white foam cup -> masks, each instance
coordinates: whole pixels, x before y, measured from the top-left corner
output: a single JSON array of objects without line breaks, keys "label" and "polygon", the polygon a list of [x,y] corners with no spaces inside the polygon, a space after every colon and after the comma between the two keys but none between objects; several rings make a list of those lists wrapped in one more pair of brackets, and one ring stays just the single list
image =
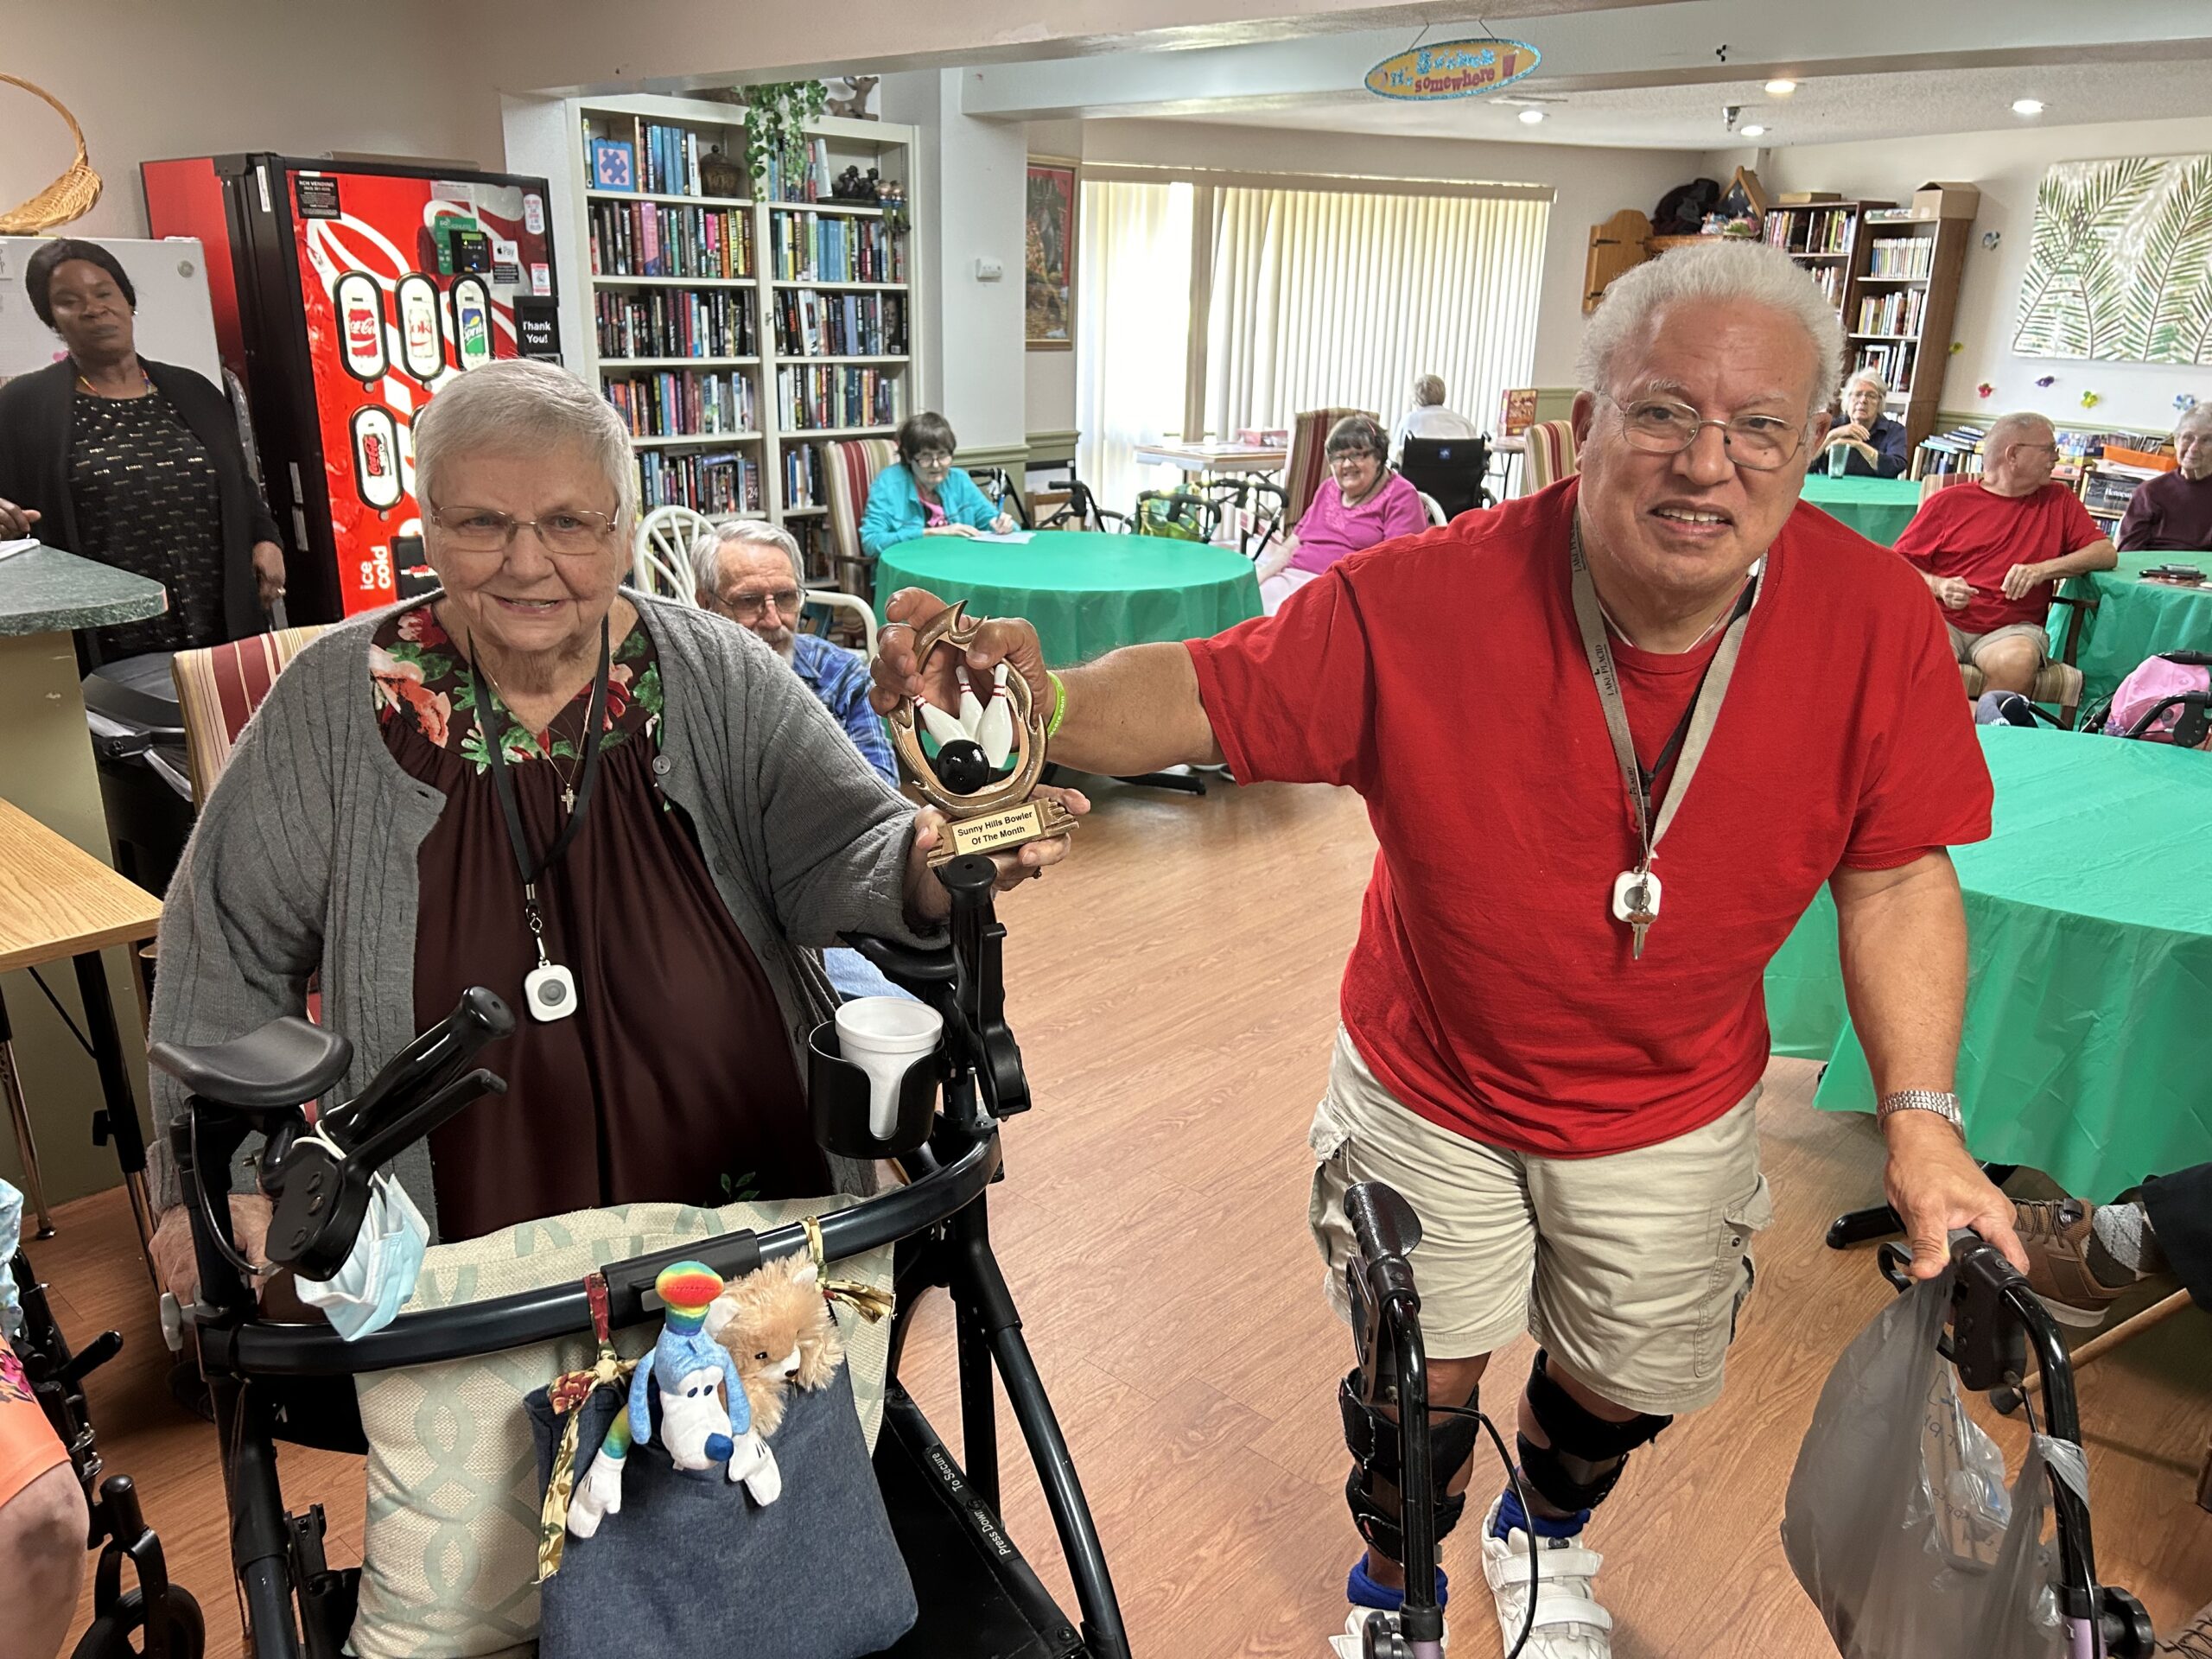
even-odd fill
[{"label": "white foam cup", "polygon": [[915,1001],[892,997],[864,997],[840,1004],[835,1019],[842,1057],[863,1070],[870,1082],[869,1128],[877,1140],[888,1140],[897,1126],[899,1084],[914,1061],[934,1052],[941,1038],[943,1020],[938,1011]]}]

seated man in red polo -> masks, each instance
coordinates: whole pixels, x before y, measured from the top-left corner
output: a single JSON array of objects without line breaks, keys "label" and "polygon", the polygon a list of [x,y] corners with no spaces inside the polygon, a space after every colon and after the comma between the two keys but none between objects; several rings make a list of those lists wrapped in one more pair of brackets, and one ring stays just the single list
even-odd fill
[{"label": "seated man in red polo", "polygon": [[2070,490],[2050,478],[2057,454],[2054,428],[2041,415],[2014,412],[1994,422],[1983,444],[1984,470],[1978,480],[1942,490],[1924,502],[1895,546],[1919,570],[1943,609],[1955,656],[1982,671],[1987,690],[2030,694],[2050,652],[2044,622],[2051,599],[2047,588],[2065,577],[2115,567],[2116,548]]}]

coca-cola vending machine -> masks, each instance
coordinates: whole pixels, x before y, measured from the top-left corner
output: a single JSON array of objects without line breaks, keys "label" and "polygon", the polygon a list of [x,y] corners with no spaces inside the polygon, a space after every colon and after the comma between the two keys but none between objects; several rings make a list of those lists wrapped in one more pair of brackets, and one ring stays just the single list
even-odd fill
[{"label": "coca-cola vending machine", "polygon": [[287,524],[289,621],[334,621],[393,601],[420,557],[421,512],[414,490],[412,416],[452,377],[501,356],[560,357],[555,267],[544,181],[534,177],[241,155],[144,162],[141,171],[153,235],[194,235],[205,242],[220,353],[247,388],[264,484],[280,523]]}]

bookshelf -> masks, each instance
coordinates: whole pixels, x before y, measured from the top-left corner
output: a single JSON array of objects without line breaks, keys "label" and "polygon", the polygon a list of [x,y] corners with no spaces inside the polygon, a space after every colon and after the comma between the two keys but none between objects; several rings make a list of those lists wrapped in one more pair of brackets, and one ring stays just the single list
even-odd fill
[{"label": "bookshelf", "polygon": [[[786,525],[802,544],[810,580],[830,580],[823,443],[844,437],[890,435],[915,405],[916,282],[912,235],[879,205],[826,200],[828,181],[853,164],[906,186],[906,213],[914,211],[916,130],[897,124],[829,118],[807,124],[811,176],[753,181],[744,175],[744,107],[702,99],[641,94],[571,98],[511,97],[502,100],[508,165],[547,178],[562,302],[562,359],[626,415],[638,455],[640,511],[677,501],[717,518],[758,518]],[[594,167],[594,143],[626,143],[634,190],[603,188]],[[715,151],[738,168],[747,194],[709,194],[709,175],[728,188]]]}]

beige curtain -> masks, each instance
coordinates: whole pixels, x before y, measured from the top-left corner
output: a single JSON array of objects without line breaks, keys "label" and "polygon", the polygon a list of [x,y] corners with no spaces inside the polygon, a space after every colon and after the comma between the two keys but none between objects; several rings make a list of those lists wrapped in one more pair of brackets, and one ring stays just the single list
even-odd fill
[{"label": "beige curtain", "polygon": [[1077,354],[1078,474],[1109,509],[1128,512],[1149,471],[1135,461],[1132,447],[1179,430],[1183,423],[1191,301],[1193,187],[1188,183],[1096,181],[1086,179],[1081,188]]},{"label": "beige curtain", "polygon": [[1244,427],[1287,427],[1298,410],[1332,406],[1370,409],[1390,428],[1410,404],[1414,376],[1433,372],[1446,381],[1448,404],[1484,430],[1495,429],[1503,391],[1530,383],[1543,246],[1550,205],[1548,200],[1255,188],[1217,188],[1212,194],[1212,260],[1203,404],[1209,430],[1225,435]]}]

